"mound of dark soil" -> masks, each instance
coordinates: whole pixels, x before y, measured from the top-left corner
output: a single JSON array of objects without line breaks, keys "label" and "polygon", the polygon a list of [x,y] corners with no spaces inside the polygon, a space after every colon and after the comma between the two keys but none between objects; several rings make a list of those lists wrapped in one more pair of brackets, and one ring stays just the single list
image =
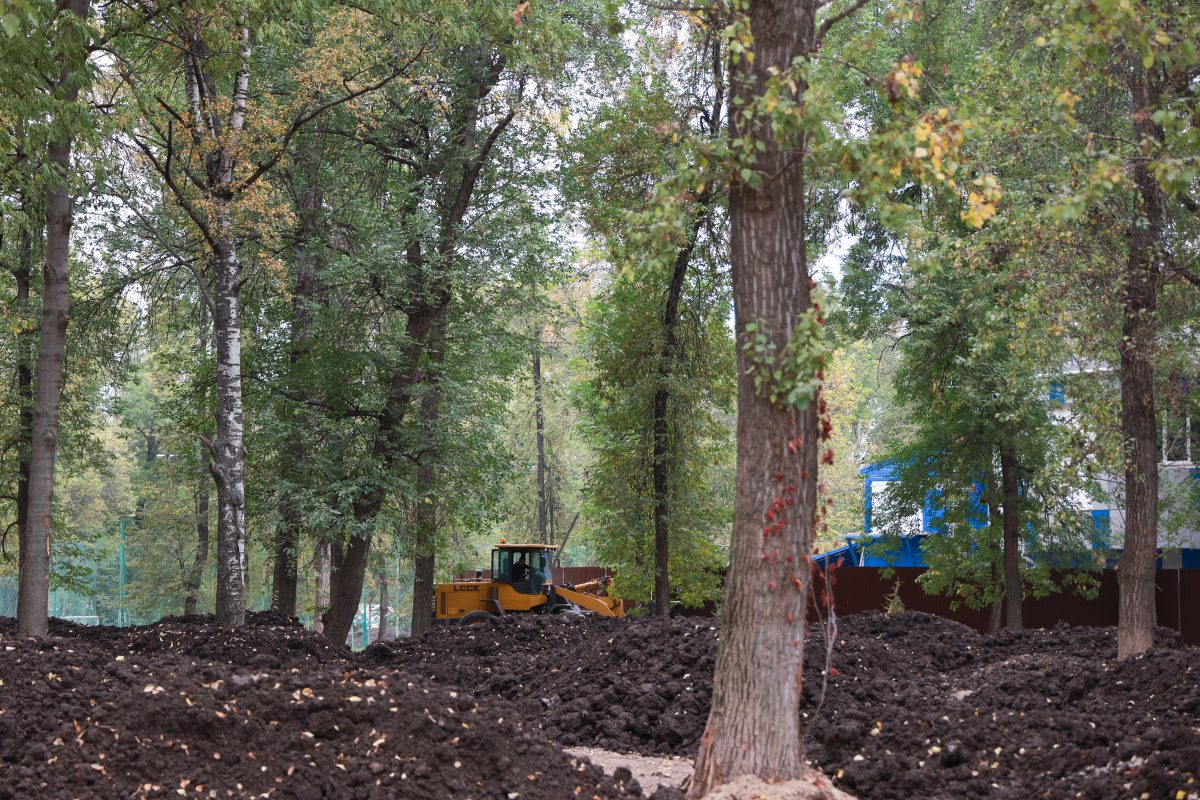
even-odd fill
[{"label": "mound of dark soil", "polygon": [[[1188,798],[1200,794],[1200,652],[1184,648],[1170,631],[1160,631],[1159,648],[1141,658],[1116,664],[1115,630],[1072,628],[1000,634],[990,638],[939,618],[910,613],[890,618],[872,615],[842,619],[827,696],[822,710],[809,709],[808,756],[837,778],[838,785],[865,798],[958,797],[1048,798]],[[810,691],[817,687],[814,663],[809,672]]]},{"label": "mound of dark soil", "polygon": [[[1117,665],[1114,630],[1073,628],[983,636],[957,623],[914,612],[896,616],[864,615],[840,619],[828,677],[824,673],[825,636],[816,630],[808,647],[804,714],[807,755],[842,787],[864,798],[1033,798],[1200,797],[1200,654],[1164,631],[1150,655]],[[368,659],[409,669],[446,685],[515,702],[526,718],[565,744],[585,744],[630,752],[693,754],[706,721],[718,634],[715,625],[686,620],[618,622],[511,617],[481,627],[441,629],[419,639],[385,642],[369,650]]]},{"label": "mound of dark soil", "polygon": [[[183,796],[311,798],[442,797],[637,797],[638,786],[606,779],[597,768],[563,754],[559,746],[588,745],[629,752],[693,754],[705,724],[718,636],[716,624],[691,620],[613,621],[523,616],[478,626],[441,628],[419,639],[382,642],[358,657],[332,646],[286,619],[257,616],[235,633],[215,627],[210,618],[180,618],[137,629],[87,628],[55,622],[47,639],[15,638],[11,621],[0,622],[0,797],[150,797]],[[827,675],[824,631],[815,631],[809,643],[803,713],[808,756],[843,788],[866,800],[910,798],[1200,798],[1200,654],[1164,631],[1151,654],[1123,663],[1116,663],[1114,630],[1065,628],[984,637],[956,623],[918,613],[865,615],[841,619]]]},{"label": "mound of dark soil", "polygon": [[511,615],[488,624],[438,628],[423,637],[378,643],[367,650],[366,657],[381,663],[396,664],[438,682],[478,694],[501,697],[514,703],[524,715],[565,746],[585,745],[626,752],[691,755],[706,722],[711,696],[711,680],[716,648],[716,624],[710,621],[678,620],[627,621]]},{"label": "mound of dark soil", "polygon": [[[615,781],[584,760],[573,759],[538,732],[529,730],[509,703],[490,699],[484,704],[473,697],[390,668],[360,669],[349,663],[322,664],[308,652],[283,667],[248,663],[264,653],[289,655],[288,638],[272,626],[251,626],[230,637],[231,645],[218,645],[208,622],[174,621],[145,629],[37,639],[0,635],[0,798],[67,798],[262,797],[313,800],[320,798],[612,798],[640,796],[640,788]],[[180,652],[211,649],[218,657],[206,662]],[[178,633],[186,646],[159,646]]]},{"label": "mound of dark soil", "polygon": [[[170,652],[200,660],[263,668],[299,667],[344,661],[350,653],[344,648],[335,646],[322,636],[303,628],[296,619],[271,612],[248,612],[245,627],[233,630],[216,626],[214,615],[198,615],[167,617],[152,625],[121,628],[109,626],[83,626],[57,619],[50,620],[50,635],[85,640],[126,655]],[[0,618],[0,634],[15,634],[15,621],[10,618]]]}]

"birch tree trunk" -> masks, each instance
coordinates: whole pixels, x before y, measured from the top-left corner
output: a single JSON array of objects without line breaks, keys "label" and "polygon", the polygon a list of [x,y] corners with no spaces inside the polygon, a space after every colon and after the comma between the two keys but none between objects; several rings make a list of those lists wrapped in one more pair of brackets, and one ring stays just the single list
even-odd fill
[{"label": "birch tree trunk", "polygon": [[[26,525],[20,537],[19,549],[18,632],[25,635],[45,635],[48,625],[48,602],[55,466],[60,422],[60,403],[64,380],[66,333],[70,311],[69,274],[70,234],[73,221],[73,201],[68,184],[71,167],[72,137],[60,129],[59,136],[47,145],[46,160],[53,173],[46,194],[46,240],[43,288],[43,303],[37,363],[37,375],[31,429]],[[59,101],[70,105],[78,99],[81,76],[64,65],[53,91]],[[66,12],[84,20],[90,12],[90,0],[70,0],[65,6]],[[80,49],[65,56],[79,71],[87,55],[84,43],[71,41],[67,46]],[[61,118],[55,121],[59,126],[67,124]]]},{"label": "birch tree trunk", "polygon": [[235,77],[228,127],[224,137],[219,138],[210,158],[215,163],[214,200],[217,207],[212,235],[215,260],[214,325],[217,394],[216,437],[212,470],[217,488],[217,561],[216,622],[220,626],[235,627],[244,625],[246,606],[245,570],[246,566],[244,415],[242,387],[240,294],[242,282],[242,266],[237,254],[237,244],[232,215],[234,172],[240,138],[244,130],[249,87],[250,59],[253,47],[250,29],[244,25],[240,31],[240,65]]},{"label": "birch tree trunk", "polygon": [[241,377],[240,266],[231,242],[226,242],[218,254],[214,318],[217,362],[217,409],[213,472],[217,488],[217,562],[216,621],[219,626],[233,627],[245,624],[245,511],[244,478],[245,473],[244,426]]}]

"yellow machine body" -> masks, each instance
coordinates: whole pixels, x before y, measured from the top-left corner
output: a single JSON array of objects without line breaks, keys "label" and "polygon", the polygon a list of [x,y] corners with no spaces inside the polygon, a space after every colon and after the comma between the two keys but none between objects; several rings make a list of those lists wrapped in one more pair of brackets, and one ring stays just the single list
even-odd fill
[{"label": "yellow machine body", "polygon": [[461,621],[465,618],[480,619],[486,614],[499,615],[510,613],[549,612],[561,611],[572,606],[606,617],[625,617],[621,600],[608,590],[610,579],[600,579],[576,586],[554,581],[552,564],[557,550],[557,546],[540,544],[510,544],[501,542],[492,552],[492,579],[478,578],[437,585],[435,589],[434,618],[436,622]]}]

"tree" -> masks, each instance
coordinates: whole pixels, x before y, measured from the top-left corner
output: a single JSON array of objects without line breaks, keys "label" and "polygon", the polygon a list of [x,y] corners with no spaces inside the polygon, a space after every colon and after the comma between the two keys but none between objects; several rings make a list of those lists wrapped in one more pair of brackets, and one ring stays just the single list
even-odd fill
[{"label": "tree", "polygon": [[[377,520],[400,486],[418,487],[403,499],[429,496],[416,476],[398,474],[403,465],[423,459],[441,462],[439,454],[412,440],[413,423],[419,426],[430,377],[437,374],[433,348],[446,334],[449,317],[461,312],[457,299],[472,297],[466,308],[485,301],[487,270],[504,263],[484,256],[497,250],[480,237],[483,229],[507,247],[514,232],[536,230],[541,224],[521,180],[536,184],[541,178],[523,146],[533,146],[545,132],[516,120],[541,100],[533,90],[550,93],[561,79],[564,66],[589,52],[579,25],[588,18],[572,5],[546,5],[535,14],[513,13],[509,6],[476,4],[448,30],[437,61],[428,65],[434,94],[413,85],[395,86],[394,103],[366,115],[366,135],[353,134],[399,171],[403,189],[390,195],[403,235],[397,287],[382,298],[399,327],[393,357],[373,378],[379,382],[379,406],[369,417],[370,480],[356,479],[346,536],[332,543],[330,607],[325,620],[325,635],[339,642],[349,629],[360,596]],[[423,561],[418,579],[424,588],[433,581],[433,561]],[[414,594],[414,602],[426,602],[426,591]],[[506,257],[519,262],[528,252],[520,252]],[[454,419],[447,413],[438,414],[440,421]],[[499,226],[507,218],[509,230]]]},{"label": "tree", "polygon": [[[799,113],[808,87],[795,76],[794,68],[817,50],[830,26],[864,2],[817,23],[818,3],[810,0],[794,3],[753,0],[733,18],[742,44],[752,47],[753,56],[739,59],[733,75],[734,101],[730,134],[758,152],[734,180],[730,191],[731,245],[738,353],[737,481],[734,526],[710,716],[701,743],[688,796],[698,798],[719,785],[745,773],[773,781],[807,777],[813,796],[832,796],[834,791],[811,774],[803,762],[799,709],[811,556],[817,512],[817,473],[821,440],[818,389],[824,357],[820,331],[824,319],[813,301],[807,260],[805,136],[779,136],[778,120],[793,107]],[[769,92],[773,107],[756,105]]]},{"label": "tree", "polygon": [[[820,184],[820,165],[833,185],[853,176],[852,200],[880,207],[882,221],[893,227],[910,221],[889,199],[898,179],[916,187],[959,189],[953,176],[970,165],[963,147],[970,124],[943,107],[932,113],[918,107],[923,67],[910,54],[900,58],[883,78],[824,50],[828,33],[867,3],[860,0],[817,18],[821,3],[750,2],[730,26],[734,102],[728,150],[720,151],[730,167],[731,246],[738,354],[738,466],[733,539],[711,709],[689,794],[695,797],[739,775],[750,774],[769,780],[803,778],[811,796],[829,796],[836,792],[803,764],[799,709],[808,593],[815,530],[828,513],[828,499],[818,494],[817,470],[835,457],[827,442],[833,430],[820,390],[828,360],[823,331],[825,319],[809,276],[810,220],[808,201]],[[847,81],[847,69],[863,76],[891,114],[865,136],[839,139],[836,106],[829,100]],[[1001,194],[993,177],[978,171],[959,216],[968,226],[980,229],[994,213]],[[841,45],[850,56],[871,51],[854,37]]]},{"label": "tree", "polygon": [[1040,596],[1054,590],[1050,570],[1097,564],[1088,551],[1093,534],[1090,516],[1076,508],[1075,494],[1096,484],[1076,446],[1074,421],[1057,421],[1051,391],[1061,385],[1068,352],[1035,301],[1037,288],[1016,279],[1027,263],[1024,250],[1005,241],[1017,229],[1001,224],[981,232],[949,229],[943,233],[944,249],[925,248],[914,268],[919,270],[890,305],[896,315],[881,322],[896,331],[900,362],[895,375],[896,396],[908,422],[907,436],[896,436],[880,457],[898,469],[885,501],[872,509],[873,526],[890,533],[878,546],[885,553],[895,545],[895,537],[919,532],[905,529],[905,520],[921,514],[932,501],[939,507],[935,534],[921,544],[929,569],[920,579],[927,592],[942,592],[976,609],[992,604],[998,628],[1000,603],[1006,607],[1006,627],[1021,628],[1021,602],[1027,587]]},{"label": "tree", "polygon": [[[1079,323],[1073,332],[1087,356],[1103,365],[1119,367],[1121,472],[1124,476],[1125,536],[1118,574],[1121,588],[1118,654],[1124,660],[1152,647],[1155,621],[1155,565],[1159,535],[1158,397],[1165,392],[1155,366],[1167,360],[1161,333],[1173,324],[1160,301],[1177,293],[1179,284],[1200,285],[1188,266],[1195,239],[1194,189],[1197,140],[1195,80],[1200,73],[1200,20],[1193,5],[1155,2],[1093,4],[1064,0],[1028,17],[1003,18],[1006,42],[1017,42],[1026,54],[1016,62],[1011,45],[995,62],[1008,64],[1012,81],[1036,81],[1046,98],[1040,105],[1039,148],[1057,154],[1030,183],[1029,200],[1043,206],[1039,223],[1047,248],[1059,256],[1059,262],[1039,277],[1047,283],[1046,297],[1069,296],[1076,303],[1063,318]],[[995,116],[1008,119],[1030,110],[1001,107]],[[994,152],[1013,152],[1011,126],[1005,143]]]},{"label": "tree", "polygon": [[70,237],[73,215],[71,150],[79,123],[73,108],[90,77],[87,56],[89,0],[72,0],[56,9],[48,29],[54,52],[62,65],[56,78],[50,81],[55,108],[44,157],[48,174],[45,201],[46,237],[42,295],[42,318],[39,338],[35,393],[30,424],[30,451],[26,499],[25,525],[21,532],[18,631],[28,635],[44,635],[47,629],[50,559],[56,455],[59,435],[61,394],[63,389],[66,335],[70,309],[69,275]]},{"label": "tree", "polygon": [[[679,32],[668,26],[661,41],[646,35],[652,44],[622,96],[599,110],[575,145],[577,162],[572,168],[572,190],[612,272],[590,309],[584,344],[593,374],[577,394],[585,416],[585,436],[595,453],[589,483],[591,515],[600,527],[591,537],[603,563],[616,567],[623,597],[651,600],[654,615],[668,616],[672,600],[695,606],[715,598],[720,555],[716,545],[727,538],[728,517],[719,506],[727,499],[712,489],[728,460],[732,349],[725,324],[729,311],[724,191],[713,167],[704,165],[695,142],[711,142],[722,136],[726,112],[724,59],[718,23],[705,19],[701,25],[688,25],[688,45],[677,52],[663,40],[674,41]],[[684,74],[677,84],[662,75],[677,70]]]},{"label": "tree", "polygon": [[[272,74],[254,50],[260,26],[265,26],[268,8],[231,9],[219,4],[204,14],[197,8],[165,10],[149,23],[157,34],[145,55],[167,61],[181,57],[182,95],[171,96],[132,70],[133,45],[123,55],[121,76],[138,111],[142,127],[133,129],[132,141],[195,228],[212,263],[211,285],[204,288],[212,317],[216,357],[216,438],[205,442],[212,454],[211,471],[217,490],[217,618],[220,625],[241,626],[245,617],[246,521],[245,419],[242,380],[242,289],[245,279],[239,245],[269,202],[264,178],[280,163],[296,133],[324,113],[380,89],[401,74],[414,57],[401,44],[388,66],[351,59],[341,80],[313,79],[310,75],[282,76],[288,84],[297,83],[301,91],[275,110],[287,121],[279,129],[264,105],[250,104],[252,74]],[[320,8],[293,9],[302,24],[319,20]],[[223,43],[228,29],[237,30],[236,46],[227,49]],[[334,12],[327,21],[335,31],[342,22]],[[380,50],[364,48],[369,57],[382,57]]]}]

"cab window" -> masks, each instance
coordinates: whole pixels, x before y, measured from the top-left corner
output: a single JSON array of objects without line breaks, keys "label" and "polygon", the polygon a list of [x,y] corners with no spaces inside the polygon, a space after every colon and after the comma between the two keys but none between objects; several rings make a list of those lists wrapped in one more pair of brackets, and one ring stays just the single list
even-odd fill
[{"label": "cab window", "polygon": [[531,587],[532,593],[539,593],[545,583],[551,582],[550,563],[550,551],[538,551],[531,554],[530,577]]},{"label": "cab window", "polygon": [[511,583],[511,552],[506,550],[495,550],[493,553],[493,580],[507,583]]}]

